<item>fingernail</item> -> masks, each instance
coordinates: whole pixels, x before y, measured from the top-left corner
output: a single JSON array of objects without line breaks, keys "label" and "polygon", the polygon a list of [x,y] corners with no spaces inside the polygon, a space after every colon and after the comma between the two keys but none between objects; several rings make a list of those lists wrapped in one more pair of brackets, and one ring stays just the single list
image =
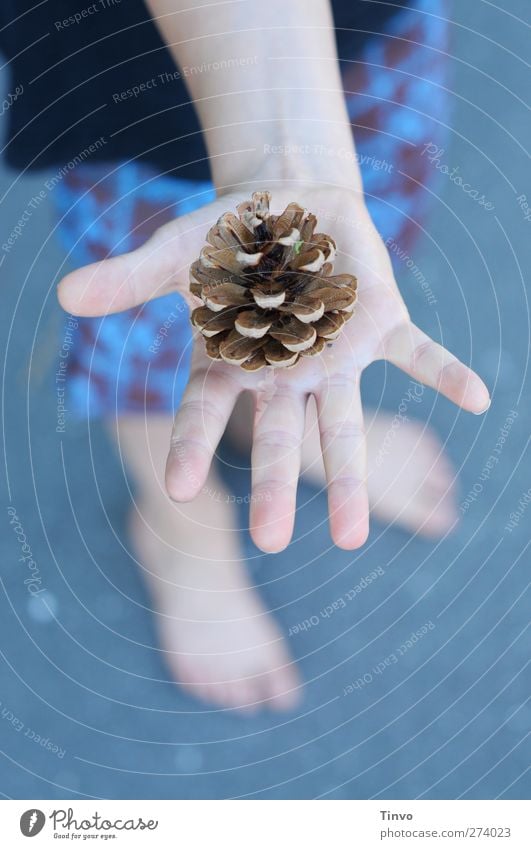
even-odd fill
[{"label": "fingernail", "polygon": [[476,413],[473,414],[475,415],[482,415],[487,412],[491,405],[492,401],[490,398],[489,401],[485,408],[482,410]]}]

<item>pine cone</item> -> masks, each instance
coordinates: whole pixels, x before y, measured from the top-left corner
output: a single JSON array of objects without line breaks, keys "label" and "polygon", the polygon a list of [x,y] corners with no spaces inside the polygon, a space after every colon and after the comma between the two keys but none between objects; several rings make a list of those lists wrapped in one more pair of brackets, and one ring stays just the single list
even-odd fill
[{"label": "pine cone", "polygon": [[331,276],[336,247],[331,236],[313,232],[318,220],[295,203],[290,203],[281,216],[269,213],[270,192],[255,192],[251,200],[238,205],[238,217],[231,213],[225,213],[207,234],[207,244],[190,270],[190,289],[205,305],[192,311],[191,322],[206,337],[206,352],[209,357],[237,365],[248,371],[255,371],[265,366],[288,367],[295,365],[299,357],[319,354],[328,343],[339,335],[342,327],[352,314],[356,298],[356,278],[348,274]]}]

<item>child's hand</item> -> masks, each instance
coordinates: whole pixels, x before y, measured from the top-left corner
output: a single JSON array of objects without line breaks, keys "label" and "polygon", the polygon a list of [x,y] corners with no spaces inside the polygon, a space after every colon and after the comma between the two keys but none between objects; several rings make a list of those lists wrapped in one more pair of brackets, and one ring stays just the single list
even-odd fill
[{"label": "child's hand", "polygon": [[166,473],[167,492],[177,501],[190,501],[202,489],[214,454],[239,394],[246,389],[254,393],[257,407],[252,454],[251,534],[257,545],[267,551],[279,551],[289,543],[292,533],[307,397],[314,395],[317,403],[322,448],[327,477],[331,533],[336,544],[349,550],[364,544],[368,531],[368,518],[363,421],[359,387],[361,371],[374,360],[384,358],[443,394],[463,409],[479,414],[489,406],[489,392],[478,376],[412,324],[395,282],[386,248],[373,225],[358,192],[298,183],[291,189],[277,188],[265,181],[225,195],[201,209],[162,227],[143,247],[131,253],[85,267],[67,276],[59,286],[59,301],[70,313],[91,316],[120,311],[176,290],[195,306],[198,302],[188,292],[188,270],[204,244],[207,231],[222,213],[232,210],[255,190],[271,189],[273,211],[278,212],[293,200],[317,215],[320,231],[332,234],[339,248],[334,272],[350,271],[358,277],[358,300],[355,313],[336,342],[319,356],[301,359],[292,370],[264,370],[254,373],[205,357],[203,337],[196,339],[190,381],[175,420]]}]

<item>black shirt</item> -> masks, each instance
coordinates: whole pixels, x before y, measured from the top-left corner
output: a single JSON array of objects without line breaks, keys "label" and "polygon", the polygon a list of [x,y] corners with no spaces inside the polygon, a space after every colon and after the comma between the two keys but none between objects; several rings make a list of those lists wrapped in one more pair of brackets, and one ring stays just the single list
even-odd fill
[{"label": "black shirt", "polygon": [[[208,161],[197,118],[186,88],[187,68],[179,72],[142,0],[0,0],[0,48],[9,61],[10,75],[7,100],[0,107],[8,122],[5,154],[7,163],[17,169],[32,169],[64,164],[78,156],[82,160],[118,160],[139,157],[150,162],[162,171],[177,169],[179,174],[190,179],[208,179]],[[365,39],[382,30],[388,17],[395,12],[394,2],[375,3],[364,0],[334,0],[333,5],[340,59],[355,57]]]}]

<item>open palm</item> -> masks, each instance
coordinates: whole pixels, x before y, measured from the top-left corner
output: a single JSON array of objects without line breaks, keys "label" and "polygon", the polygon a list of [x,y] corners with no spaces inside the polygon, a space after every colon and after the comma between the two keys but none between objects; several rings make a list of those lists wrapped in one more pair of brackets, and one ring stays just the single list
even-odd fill
[{"label": "open palm", "polygon": [[[350,272],[358,277],[358,298],[355,313],[335,343],[317,356],[301,359],[293,369],[266,369],[252,373],[221,361],[213,361],[205,356],[203,337],[196,336],[189,383],[175,420],[166,470],[167,493],[176,501],[191,501],[204,485],[214,453],[239,395],[246,390],[254,394],[256,408],[252,454],[251,532],[257,545],[267,551],[279,551],[289,543],[292,533],[308,397],[315,396],[327,483],[331,533],[335,544],[351,550],[363,544],[368,534],[365,445],[360,390],[361,371],[374,360],[385,358],[421,382],[437,390],[464,409],[480,414],[489,405],[489,392],[479,377],[413,324],[395,282],[388,253],[357,191],[304,184],[288,190],[285,183],[273,191],[272,208],[278,213],[292,200],[318,215],[319,229],[333,236],[339,249],[333,273]],[[232,211],[255,190],[272,187],[256,184],[222,196],[197,211],[164,225],[139,250],[81,268],[63,279],[58,289],[62,307],[76,315],[95,316],[123,310],[177,290],[195,307],[199,302],[188,291],[188,269],[202,248],[208,228],[226,211]]]}]

